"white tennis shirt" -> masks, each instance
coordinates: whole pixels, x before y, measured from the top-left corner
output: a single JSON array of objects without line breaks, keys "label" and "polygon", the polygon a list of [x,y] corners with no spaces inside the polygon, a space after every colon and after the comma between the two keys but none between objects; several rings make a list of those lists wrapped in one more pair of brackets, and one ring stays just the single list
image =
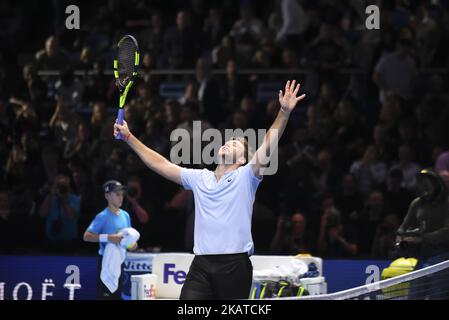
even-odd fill
[{"label": "white tennis shirt", "polygon": [[194,251],[195,255],[223,254],[246,253],[252,255],[254,248],[251,232],[251,225],[254,199],[257,188],[262,179],[255,176],[249,163],[233,171],[226,173],[218,182],[213,171],[206,170],[182,168],[181,173],[182,184],[185,189],[193,191],[195,204]]}]

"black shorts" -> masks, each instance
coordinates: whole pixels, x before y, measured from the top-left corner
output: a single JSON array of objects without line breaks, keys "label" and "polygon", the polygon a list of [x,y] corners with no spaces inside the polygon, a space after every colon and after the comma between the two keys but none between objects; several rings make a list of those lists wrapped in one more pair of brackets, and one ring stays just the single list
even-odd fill
[{"label": "black shorts", "polygon": [[118,282],[118,286],[117,290],[113,293],[111,293],[104,283],[102,281],[100,276],[101,272],[102,264],[102,256],[99,256],[98,263],[97,280],[98,278],[97,291],[97,300],[121,300],[121,295],[123,287],[124,277],[124,264],[121,265],[121,274]]},{"label": "black shorts", "polygon": [[247,253],[240,253],[238,254],[208,255],[199,255],[195,256],[191,265],[184,284],[181,291],[180,300],[186,300],[228,299],[245,299],[249,298],[252,282],[252,276],[253,270],[251,262]]}]

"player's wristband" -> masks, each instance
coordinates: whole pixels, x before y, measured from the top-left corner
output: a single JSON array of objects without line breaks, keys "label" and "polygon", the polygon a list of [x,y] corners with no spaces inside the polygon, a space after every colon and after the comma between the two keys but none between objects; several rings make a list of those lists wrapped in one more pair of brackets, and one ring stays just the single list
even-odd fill
[{"label": "player's wristband", "polygon": [[128,133],[128,134],[124,139],[124,140],[126,143],[129,139],[131,135],[131,133]]},{"label": "player's wristband", "polygon": [[108,242],[108,234],[100,234],[99,237],[99,242],[104,242],[102,243],[107,242]]}]

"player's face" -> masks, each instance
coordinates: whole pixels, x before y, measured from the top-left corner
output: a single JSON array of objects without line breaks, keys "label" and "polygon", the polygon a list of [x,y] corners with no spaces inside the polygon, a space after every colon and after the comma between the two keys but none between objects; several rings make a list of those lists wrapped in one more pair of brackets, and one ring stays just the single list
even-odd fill
[{"label": "player's face", "polygon": [[219,149],[218,154],[220,158],[221,161],[224,161],[224,164],[234,164],[242,160],[242,157],[244,160],[244,148],[245,150],[243,143],[237,140],[229,140]]},{"label": "player's face", "polygon": [[106,193],[106,197],[111,204],[116,207],[119,208],[122,206],[124,197],[124,191],[115,191],[107,194]]}]

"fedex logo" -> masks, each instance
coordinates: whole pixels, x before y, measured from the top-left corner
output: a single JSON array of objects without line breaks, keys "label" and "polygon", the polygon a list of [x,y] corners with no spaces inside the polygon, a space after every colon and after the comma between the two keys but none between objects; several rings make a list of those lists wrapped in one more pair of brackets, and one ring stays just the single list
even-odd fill
[{"label": "fedex logo", "polygon": [[164,273],[163,279],[163,283],[168,283],[170,277],[173,277],[173,279],[175,283],[180,285],[184,283],[185,281],[186,276],[186,272],[182,271],[183,270],[175,271],[176,264],[164,264],[164,270],[163,275]]}]

